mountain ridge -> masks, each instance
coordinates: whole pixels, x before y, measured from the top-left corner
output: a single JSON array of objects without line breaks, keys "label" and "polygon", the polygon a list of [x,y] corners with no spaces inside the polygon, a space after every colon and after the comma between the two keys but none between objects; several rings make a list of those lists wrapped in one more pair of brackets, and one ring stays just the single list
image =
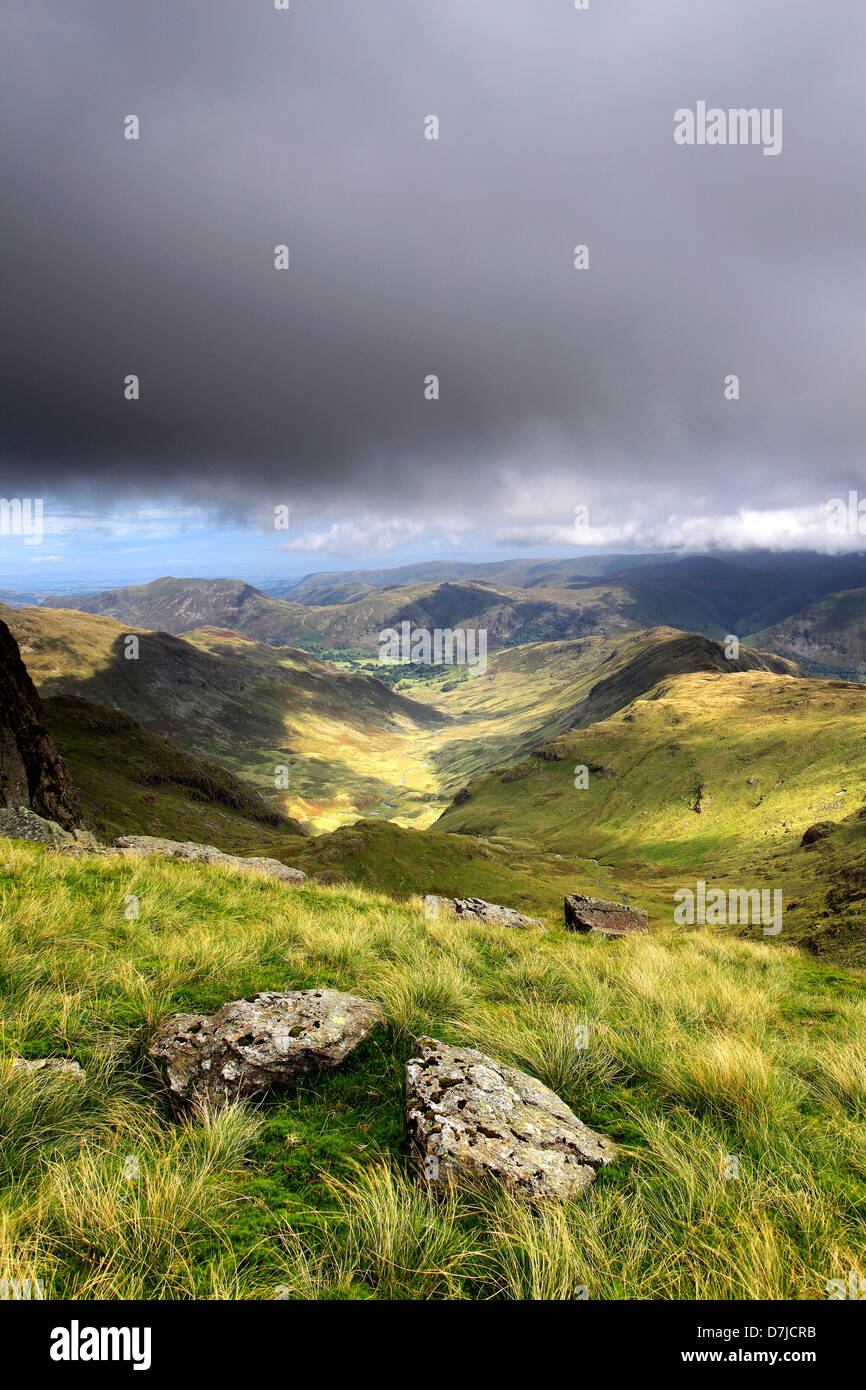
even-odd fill
[{"label": "mountain ridge", "polygon": [[[405,621],[424,628],[483,628],[490,650],[538,641],[568,640],[591,634],[665,626],[723,639],[731,635],[786,655],[791,637],[784,624],[834,594],[866,586],[866,560],[861,556],[787,556],[755,554],[744,557],[726,555],[590,557],[556,561],[504,561],[472,565],[440,561],[373,571],[333,572],[269,586],[270,592],[241,580],[164,578],[145,584],[78,596],[48,597],[39,606],[91,612],[144,628],[180,635],[204,626],[235,629],[247,638],[277,646],[293,646],[335,659],[358,663],[375,660],[380,633]],[[851,674],[843,661],[827,664],[825,673]]]}]

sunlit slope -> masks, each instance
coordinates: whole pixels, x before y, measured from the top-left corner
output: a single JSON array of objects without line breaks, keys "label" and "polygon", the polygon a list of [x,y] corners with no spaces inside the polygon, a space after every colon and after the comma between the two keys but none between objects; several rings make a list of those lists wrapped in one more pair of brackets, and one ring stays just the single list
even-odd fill
[{"label": "sunlit slope", "polygon": [[[666,679],[607,719],[561,736],[516,766],[474,779],[437,823],[437,829],[500,837],[559,853],[600,859],[610,885],[638,896],[657,912],[670,917],[676,887],[690,885],[698,875],[784,887],[792,911],[788,925],[800,935],[832,925],[822,915],[831,884],[819,871],[817,858],[799,845],[805,828],[819,820],[838,821],[866,803],[866,693],[859,685],[800,679],[756,671],[740,673],[689,673]],[[583,766],[588,769],[588,787],[579,786]],[[863,932],[857,907],[853,929]]]},{"label": "sunlit slope", "polygon": [[486,672],[449,690],[447,679],[426,695],[456,721],[433,730],[425,743],[437,785],[443,793],[453,795],[472,777],[492,766],[505,766],[571,728],[603,718],[653,688],[664,677],[690,671],[714,670],[727,675],[755,669],[794,673],[800,669],[778,657],[741,648],[739,660],[728,660],[721,645],[705,637],[663,628],[620,634],[613,637],[591,636],[576,642],[535,644],[499,653],[491,661]]},{"label": "sunlit slope", "polygon": [[418,827],[431,824],[471,776],[513,762],[570,727],[602,717],[652,686],[661,676],[685,670],[794,669],[782,660],[742,649],[739,662],[727,661],[720,645],[706,638],[665,628],[605,637],[594,635],[574,642],[529,644],[493,655],[486,672],[454,683],[455,668],[442,668],[440,680],[412,683],[412,700],[367,675],[339,670],[304,651],[251,642],[231,630],[203,629],[180,637],[132,629],[139,642],[139,659],[126,660],[124,639],[131,631],[113,620],[65,609],[3,610],[42,695],[72,694],[120,711],[192,755],[218,763],[255,784],[277,808],[320,832],[372,815]]},{"label": "sunlit slope", "polygon": [[[636,846],[651,848],[659,839],[716,842],[777,840],[835,812],[840,816],[866,801],[866,693],[856,685],[799,679],[760,672],[725,675],[709,672],[667,678],[608,718],[561,736],[512,769],[477,778],[437,823],[443,828],[488,832],[494,813],[498,829],[520,830],[529,825],[560,845],[580,842],[620,853]],[[588,790],[574,789],[575,766],[590,767]]]},{"label": "sunlit slope", "polygon": [[[444,718],[429,705],[415,704],[371,677],[342,672],[301,651],[250,642],[233,633],[211,630],[180,637],[128,628],[110,619],[60,609],[2,610],[20,646],[24,660],[42,694],[73,694],[129,715],[146,730],[163,735],[185,752],[216,762],[256,784],[281,810],[323,829],[382,805],[385,785],[399,778],[413,740]],[[139,639],[139,659],[126,660],[124,638],[131,633]]]}]

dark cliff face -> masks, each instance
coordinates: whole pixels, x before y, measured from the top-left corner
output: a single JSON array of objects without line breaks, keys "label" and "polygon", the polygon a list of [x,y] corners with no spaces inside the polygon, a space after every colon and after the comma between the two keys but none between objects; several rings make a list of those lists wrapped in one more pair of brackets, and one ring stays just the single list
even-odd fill
[{"label": "dark cliff face", "polygon": [[41,701],[21,658],[17,644],[6,624],[0,621],[0,806],[26,806],[39,815],[57,822],[67,830],[85,823],[76,793],[64,763],[54,747],[44,725]]}]

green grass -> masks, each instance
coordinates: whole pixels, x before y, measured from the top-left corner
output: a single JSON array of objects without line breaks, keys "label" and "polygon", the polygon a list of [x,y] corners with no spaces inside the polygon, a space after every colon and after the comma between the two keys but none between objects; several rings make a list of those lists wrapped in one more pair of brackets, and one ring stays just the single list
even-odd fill
[{"label": "green grass", "polygon": [[[585,1286],[591,1299],[824,1298],[826,1281],[866,1267],[866,1081],[862,976],[772,942],[673,928],[618,943],[425,919],[419,898],[401,902],[356,886],[307,885],[297,890],[194,865],[61,856],[20,842],[7,842],[0,867],[0,1179],[0,1278],[43,1278],[49,1297],[115,1298],[566,1299]],[[433,1204],[407,1165],[402,1132],[402,1069],[418,1031],[474,1046],[532,1071],[621,1147],[618,1160],[578,1202],[531,1208],[492,1185]],[[259,989],[335,986],[382,1000],[388,1019],[338,1071],[313,1077],[254,1106],[176,1121],[145,1049],[159,1018],[176,1009],[208,1010]],[[88,1071],[87,1087],[12,1072],[7,1060],[14,1055],[76,1057]],[[590,1028],[587,1050],[569,1045],[578,1024]],[[140,917],[126,919],[127,895],[139,898]]]}]

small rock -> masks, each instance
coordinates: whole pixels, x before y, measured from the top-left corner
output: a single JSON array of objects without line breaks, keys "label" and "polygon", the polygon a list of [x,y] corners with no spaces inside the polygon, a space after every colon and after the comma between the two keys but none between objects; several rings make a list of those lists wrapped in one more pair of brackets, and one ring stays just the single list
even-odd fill
[{"label": "small rock", "polygon": [[817,822],[807,828],[804,832],[800,842],[801,847],[807,846],[815,843],[828,837],[836,827],[834,823],[830,822]]},{"label": "small rock", "polygon": [[77,1062],[71,1059],[55,1058],[34,1059],[14,1058],[12,1068],[32,1074],[44,1072],[50,1074],[66,1076],[84,1085],[86,1078],[85,1072]]},{"label": "small rock", "polygon": [[383,1017],[379,1004],[341,992],[323,989],[285,993],[263,992],[251,1000],[236,1000],[223,1005],[214,1015],[176,1014],[164,1019],[149,1050],[150,1056],[164,1064],[171,1093],[178,1099],[218,1105],[239,1097],[262,1093],[307,1072],[337,1067]]},{"label": "small rock", "polygon": [[214,864],[246,872],[256,872],[296,886],[305,881],[306,876],[301,870],[287,866],[275,859],[264,857],[243,857],[225,853],[213,846],[189,842],[179,842],[163,838],[139,835],[123,835],[114,840],[114,847],[120,851],[148,855],[187,862]]},{"label": "small rock", "polygon": [[565,926],[567,931],[585,933],[593,932],[611,938],[648,931],[648,916],[644,911],[618,903],[580,895],[567,895],[564,900]]},{"label": "small rock", "polygon": [[406,1108],[407,1132],[417,1166],[433,1188],[494,1176],[506,1182],[516,1193],[532,1198],[570,1198],[582,1192],[594,1181],[597,1170],[615,1157],[613,1142],[589,1130],[559,1097],[537,1080],[474,1049],[449,1046],[429,1037],[420,1037],[406,1069]]},{"label": "small rock", "polygon": [[76,843],[84,849],[90,851],[99,851],[102,847],[93,832],[80,828],[75,828],[72,833]]},{"label": "small rock", "polygon": [[545,924],[542,920],[529,917],[513,909],[490,903],[477,898],[448,898],[428,894],[425,898],[425,916],[436,917],[443,913],[447,913],[483,922],[487,924],[525,929],[537,927],[546,930]]}]

